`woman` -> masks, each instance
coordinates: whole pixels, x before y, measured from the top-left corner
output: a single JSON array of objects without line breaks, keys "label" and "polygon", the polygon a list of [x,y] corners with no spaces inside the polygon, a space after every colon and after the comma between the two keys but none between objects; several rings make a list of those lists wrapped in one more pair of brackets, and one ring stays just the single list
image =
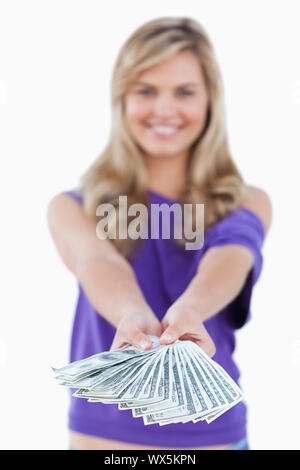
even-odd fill
[{"label": "woman", "polygon": [[[248,321],[252,289],[262,270],[261,248],[271,223],[271,202],[265,191],[245,184],[229,152],[226,132],[222,80],[212,46],[205,31],[199,23],[189,18],[162,18],[143,24],[123,45],[114,68],[112,80],[112,107],[113,115],[110,139],[101,155],[82,177],[80,187],[55,196],[48,206],[48,224],[58,251],[64,263],[79,280],[79,296],[73,328],[70,361],[78,360],[111,348],[116,349],[129,342],[142,350],[150,348],[149,334],[160,336],[161,343],[168,344],[178,339],[190,339],[201,347],[238,382],[239,371],[232,357],[235,344],[235,331]],[[70,444],[72,449],[222,449],[247,448],[246,404],[242,401],[211,423],[202,422],[144,426],[142,419],[134,419],[130,411],[119,411],[117,405],[93,403],[72,396],[69,414]],[[113,202],[118,217],[108,223],[108,235],[124,217],[118,206],[118,195],[127,195],[128,206],[137,202],[146,204],[205,203],[204,245],[199,250],[186,250],[181,240],[160,239],[100,238],[96,234],[97,220],[96,209],[100,203]]]}]

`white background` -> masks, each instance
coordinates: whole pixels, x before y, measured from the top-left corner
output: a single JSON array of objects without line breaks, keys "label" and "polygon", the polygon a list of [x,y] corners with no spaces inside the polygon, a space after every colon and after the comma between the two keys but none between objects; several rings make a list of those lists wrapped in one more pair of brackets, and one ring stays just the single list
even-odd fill
[{"label": "white background", "polygon": [[106,3],[100,0],[32,0],[22,1],[0,1],[0,59],[1,243],[0,406],[0,448],[5,449],[67,449],[67,391],[54,382],[50,366],[62,366],[67,362],[72,321],[77,298],[76,279],[59,258],[47,228],[46,215],[47,204],[56,193],[75,187],[80,176],[99,154],[107,141],[110,125],[109,83],[115,58],[125,39],[144,22],[162,16],[192,16],[202,23],[212,39],[224,81],[229,138],[232,154],[247,183],[266,189],[271,198],[274,214],[272,227],[264,246],[264,269],[252,297],[252,321],[237,334],[236,360],[242,371],[242,385],[246,392],[249,409],[249,438],[252,449],[300,449],[299,424],[300,366],[299,251],[299,120],[300,116],[299,1],[248,0],[201,0],[178,2],[171,0],[149,2],[112,0]]}]

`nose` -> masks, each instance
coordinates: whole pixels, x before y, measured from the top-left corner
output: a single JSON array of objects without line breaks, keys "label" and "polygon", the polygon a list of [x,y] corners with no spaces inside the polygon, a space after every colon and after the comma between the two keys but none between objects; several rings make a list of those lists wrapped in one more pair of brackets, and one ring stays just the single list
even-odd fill
[{"label": "nose", "polygon": [[161,94],[156,97],[154,101],[153,108],[154,114],[158,117],[165,118],[169,118],[170,116],[174,116],[175,112],[175,105],[174,98],[168,94]]}]

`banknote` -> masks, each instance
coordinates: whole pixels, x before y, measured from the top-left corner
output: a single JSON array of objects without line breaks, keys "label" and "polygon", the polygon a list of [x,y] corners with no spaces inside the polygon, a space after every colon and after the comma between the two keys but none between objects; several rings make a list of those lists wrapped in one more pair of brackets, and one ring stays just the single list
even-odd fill
[{"label": "banknote", "polygon": [[77,398],[86,399],[90,402],[116,404],[119,410],[131,410],[133,419],[142,419],[145,425],[158,424],[162,426],[173,423],[180,423],[205,421],[209,424],[245,398],[243,392],[222,366],[207,355],[196,343],[186,340],[178,340],[169,345],[161,345],[158,337],[149,335],[152,345],[151,349],[144,351],[140,350],[129,344],[117,350],[111,351],[105,351],[77,361],[72,362],[60,368],[52,368],[55,378],[59,384],[76,390],[72,395]]}]

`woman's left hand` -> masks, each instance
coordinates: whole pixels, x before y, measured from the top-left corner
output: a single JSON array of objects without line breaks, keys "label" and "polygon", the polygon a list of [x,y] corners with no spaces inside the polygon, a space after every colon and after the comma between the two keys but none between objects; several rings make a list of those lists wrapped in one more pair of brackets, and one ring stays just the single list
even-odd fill
[{"label": "woman's left hand", "polygon": [[193,307],[185,303],[174,303],[167,311],[161,322],[163,332],[160,338],[161,344],[168,344],[172,343],[178,339],[183,340],[189,340],[194,342],[204,350],[208,356],[213,357],[216,351],[216,348],[214,343],[207,331],[201,319],[200,312]]}]

